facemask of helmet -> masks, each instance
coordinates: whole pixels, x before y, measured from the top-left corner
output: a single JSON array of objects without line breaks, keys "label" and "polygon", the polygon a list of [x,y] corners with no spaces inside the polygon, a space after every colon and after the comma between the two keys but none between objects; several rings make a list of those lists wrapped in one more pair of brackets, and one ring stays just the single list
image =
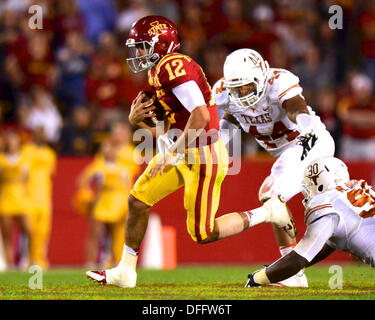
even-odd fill
[{"label": "facemask of helmet", "polygon": [[129,67],[133,73],[138,73],[153,67],[156,64],[160,57],[158,53],[154,53],[154,42],[143,41],[141,42],[135,42],[134,39],[127,39],[126,45],[129,49],[129,56],[131,57],[126,59]]},{"label": "facemask of helmet", "polygon": [[[249,108],[254,106],[263,96],[265,92],[265,84],[267,75],[269,68],[267,61],[264,61],[260,54],[254,50],[250,49],[239,49],[228,55],[224,64],[224,84],[229,93],[230,100],[237,106],[241,108]],[[240,88],[244,86],[250,86],[246,90]],[[242,94],[244,90],[249,92],[246,94]]]},{"label": "facemask of helmet", "polygon": [[340,185],[344,184],[350,180],[350,179],[346,164],[337,158],[333,157],[325,157],[316,160],[309,164],[306,169],[304,175],[302,186],[302,192],[306,200],[309,201],[315,196],[335,188]]}]

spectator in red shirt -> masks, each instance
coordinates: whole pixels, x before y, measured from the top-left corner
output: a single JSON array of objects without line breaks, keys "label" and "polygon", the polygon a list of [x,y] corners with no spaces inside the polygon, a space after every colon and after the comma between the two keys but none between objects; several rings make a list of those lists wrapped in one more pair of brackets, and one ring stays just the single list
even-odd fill
[{"label": "spectator in red shirt", "polygon": [[66,36],[71,32],[77,32],[81,34],[84,32],[84,27],[85,27],[83,15],[78,11],[77,2],[76,0],[66,0],[57,2],[58,10],[58,14],[56,18],[56,45],[59,46],[63,44],[66,40]]},{"label": "spectator in red shirt", "polygon": [[336,91],[333,87],[326,87],[321,89],[316,93],[317,97],[315,107],[317,113],[324,124],[336,142],[336,151],[335,149],[336,155],[339,151],[340,146],[339,142],[341,137],[341,125],[337,115],[337,103],[338,99]]},{"label": "spectator in red shirt", "polygon": [[245,19],[244,14],[244,9],[243,4],[241,0],[229,0],[224,2],[224,6],[223,11],[226,15],[223,21],[217,21],[217,25],[219,24],[224,26],[223,32],[221,33],[220,37],[223,45],[226,46],[229,51],[233,51],[237,49],[247,47],[249,39],[251,35],[251,26],[249,22]]},{"label": "spectator in red shirt", "polygon": [[202,17],[203,13],[201,7],[197,2],[193,1],[188,1],[183,3],[182,12],[182,17],[181,22],[178,27],[179,33],[179,37],[181,40],[181,50],[189,56],[199,61],[201,54],[202,49],[204,46],[207,39],[206,32],[203,25],[202,21]]},{"label": "spectator in red shirt", "polygon": [[56,71],[53,61],[52,53],[50,47],[47,37],[43,32],[38,33],[34,32],[32,37],[27,40],[26,53],[25,51],[21,57],[19,54],[15,54],[8,57],[7,64],[7,70],[11,80],[13,83],[21,92],[26,93],[30,91],[31,86],[36,85],[42,86],[50,92],[55,81]]},{"label": "spectator in red shirt", "polygon": [[94,55],[92,62],[90,73],[87,80],[87,95],[90,103],[94,106],[95,112],[95,121],[94,126],[100,130],[102,130],[109,125],[113,121],[125,117],[125,101],[123,92],[125,80],[125,64],[124,57],[120,53],[116,39],[113,33],[106,32],[100,36],[98,53]]},{"label": "spectator in red shirt", "polygon": [[375,100],[373,96],[373,84],[368,76],[364,74],[355,74],[350,81],[351,91],[352,91],[351,95],[340,100],[338,107],[338,114],[343,124],[343,134],[341,142],[341,156],[346,159],[359,159],[364,160],[375,159]]}]

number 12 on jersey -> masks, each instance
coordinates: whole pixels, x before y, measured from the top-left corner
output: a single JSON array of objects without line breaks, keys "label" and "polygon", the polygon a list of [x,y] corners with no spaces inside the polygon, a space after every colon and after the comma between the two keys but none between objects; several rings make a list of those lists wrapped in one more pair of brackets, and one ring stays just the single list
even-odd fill
[{"label": "number 12 on jersey", "polygon": [[169,75],[169,80],[171,81],[178,77],[185,75],[186,75],[186,72],[184,68],[183,67],[183,61],[180,59],[176,59],[171,62],[169,64],[169,62],[165,65],[165,69],[166,69]]}]

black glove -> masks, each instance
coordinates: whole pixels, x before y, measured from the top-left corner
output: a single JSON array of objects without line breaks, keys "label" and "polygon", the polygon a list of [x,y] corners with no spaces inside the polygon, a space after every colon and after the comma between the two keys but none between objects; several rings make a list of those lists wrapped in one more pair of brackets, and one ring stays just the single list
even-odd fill
[{"label": "black glove", "polygon": [[301,157],[301,161],[304,160],[308,153],[314,146],[318,138],[314,133],[311,132],[304,135],[297,137],[298,141],[297,144],[302,146],[303,147],[303,151]]}]

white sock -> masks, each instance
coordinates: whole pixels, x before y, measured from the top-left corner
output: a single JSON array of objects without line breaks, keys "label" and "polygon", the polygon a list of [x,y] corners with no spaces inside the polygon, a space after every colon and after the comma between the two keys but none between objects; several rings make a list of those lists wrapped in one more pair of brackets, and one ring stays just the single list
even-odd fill
[{"label": "white sock", "polygon": [[268,212],[264,207],[261,207],[248,211],[243,212],[247,215],[247,216],[249,220],[249,226],[252,227],[258,224],[265,222],[268,217],[269,213]]},{"label": "white sock", "polygon": [[125,245],[124,246],[124,247],[121,260],[118,266],[120,268],[129,268],[133,270],[137,269],[136,268],[137,261],[138,257],[138,251]]}]

